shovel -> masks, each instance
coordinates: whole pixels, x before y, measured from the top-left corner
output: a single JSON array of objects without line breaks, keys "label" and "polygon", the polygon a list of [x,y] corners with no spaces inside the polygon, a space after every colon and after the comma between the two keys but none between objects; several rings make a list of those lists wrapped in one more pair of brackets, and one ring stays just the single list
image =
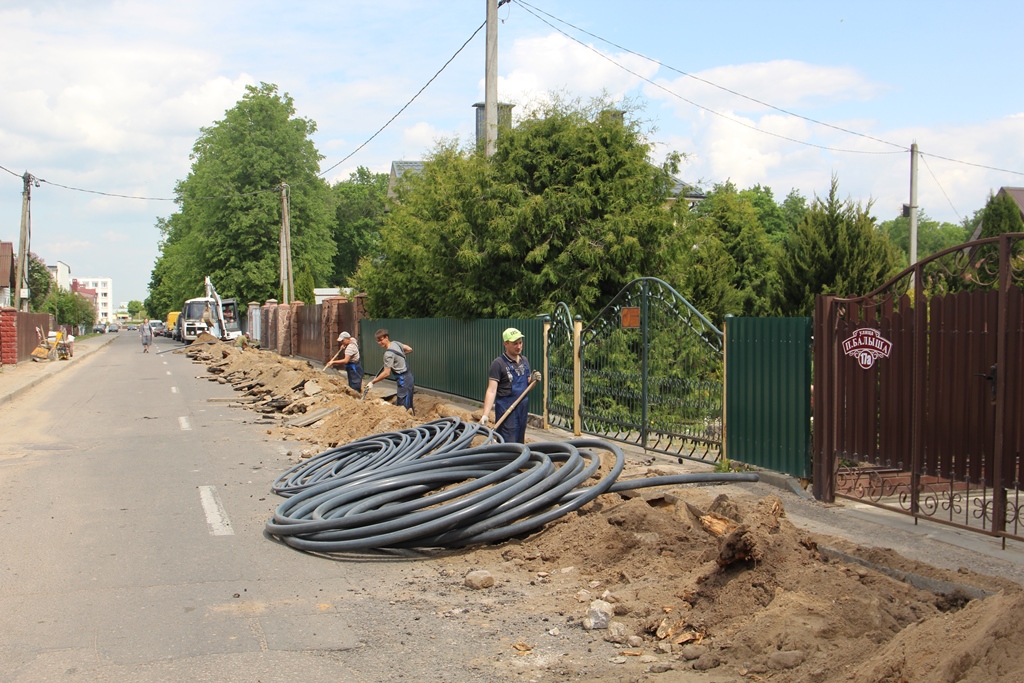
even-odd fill
[{"label": "shovel", "polygon": [[[370,383],[366,383],[362,392],[360,399],[361,401],[365,399],[370,389],[369,384]],[[383,365],[374,376],[375,379],[384,369]]]},{"label": "shovel", "polygon": [[324,365],[323,372],[326,373],[333,367],[330,364],[337,359],[340,354],[341,354],[345,347],[341,347],[338,351],[328,362],[328,363]]},{"label": "shovel", "polygon": [[531,380],[526,389],[509,407],[497,422],[490,428],[493,430],[497,430],[498,428],[527,395],[537,382],[536,380]]}]

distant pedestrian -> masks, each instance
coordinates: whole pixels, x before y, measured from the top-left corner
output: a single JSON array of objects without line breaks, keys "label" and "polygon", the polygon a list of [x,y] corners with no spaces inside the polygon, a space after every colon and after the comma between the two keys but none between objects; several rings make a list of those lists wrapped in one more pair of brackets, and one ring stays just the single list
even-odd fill
[{"label": "distant pedestrian", "polygon": [[414,376],[409,368],[407,355],[413,351],[412,347],[397,341],[391,341],[388,330],[380,329],[375,334],[375,338],[379,346],[385,349],[383,356],[384,366],[376,377],[366,385],[365,391],[369,391],[375,383],[387,378],[393,373],[396,375],[396,404],[414,413],[413,399],[414,389]]},{"label": "distant pedestrian", "polygon": [[144,349],[144,353],[148,353],[153,339],[153,332],[148,318],[145,318],[139,329],[142,343]]},{"label": "distant pedestrian", "polygon": [[344,366],[347,374],[348,385],[356,392],[361,392],[362,386],[363,371],[358,344],[354,337],[348,332],[343,332],[338,336],[338,341],[344,351],[341,358],[329,362],[327,367],[338,365]]}]

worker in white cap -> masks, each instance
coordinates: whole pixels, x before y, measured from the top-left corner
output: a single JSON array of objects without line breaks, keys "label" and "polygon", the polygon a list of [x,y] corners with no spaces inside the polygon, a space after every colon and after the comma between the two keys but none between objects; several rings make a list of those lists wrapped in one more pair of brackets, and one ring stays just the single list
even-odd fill
[{"label": "worker in white cap", "polygon": [[328,367],[337,365],[345,367],[349,387],[357,392],[361,392],[362,386],[363,369],[360,360],[360,354],[357,341],[350,333],[342,331],[337,340],[341,345],[343,353],[341,358],[329,362]]}]

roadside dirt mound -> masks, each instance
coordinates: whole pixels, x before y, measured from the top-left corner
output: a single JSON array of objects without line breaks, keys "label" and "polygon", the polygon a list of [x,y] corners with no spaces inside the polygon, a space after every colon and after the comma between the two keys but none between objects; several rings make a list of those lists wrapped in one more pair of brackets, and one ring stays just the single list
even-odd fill
[{"label": "roadside dirt mound", "polygon": [[434,397],[419,393],[414,398],[416,415],[381,399],[387,389],[386,383],[363,401],[348,385],[343,374],[320,370],[307,361],[283,358],[273,352],[256,349],[241,350],[205,334],[209,339],[179,351],[208,366],[212,379],[232,386],[242,392],[243,398],[259,399],[245,406],[263,413],[301,416],[324,413],[323,417],[308,425],[297,427],[281,426],[271,431],[279,436],[308,441],[317,447],[304,451],[308,455],[373,434],[404,429],[442,417],[458,417],[468,420],[473,419],[470,413],[448,405]]},{"label": "roadside dirt mound", "polygon": [[[592,600],[600,598],[612,603],[619,626],[593,632],[631,656],[653,651],[673,656],[673,668],[724,671],[754,680],[791,681],[849,680],[858,683],[1021,680],[998,672],[1024,672],[1024,634],[1016,626],[1024,598],[1019,591],[970,602],[967,610],[954,611],[967,602],[921,590],[861,566],[835,562],[818,551],[818,539],[793,527],[777,498],[734,500],[695,488],[682,488],[625,499],[612,494],[524,539],[473,553],[490,559],[493,572],[525,572],[531,582],[558,586],[540,593],[528,608],[584,616]],[[957,576],[922,564],[914,568],[941,580],[956,580]],[[868,549],[846,546],[848,551],[868,556]],[[931,641],[930,649],[918,649],[922,640]]]},{"label": "roadside dirt mound", "polygon": [[[608,643],[586,649],[602,667],[622,667],[595,680],[646,680],[652,660],[662,671],[709,670],[712,680],[795,681],[848,681],[852,683],[922,683],[934,681],[1024,681],[1024,630],[1018,627],[1024,596],[1016,583],[973,574],[949,572],[908,560],[889,550],[862,548],[843,540],[810,535],[791,525],[779,498],[716,495],[714,488],[696,486],[612,493],[528,536],[505,543],[463,551],[475,568],[486,568],[515,591],[516,614],[562,615],[578,629],[597,598],[610,603],[615,613],[609,628],[589,632]],[[474,417],[424,394],[416,397],[416,415],[377,399],[361,401],[340,375],[326,374],[304,361],[284,359],[272,353],[215,343],[187,351],[196,361],[206,363],[213,380],[233,385],[255,410],[311,418],[309,426],[273,426],[272,435],[315,443],[304,456],[369,435],[407,428],[440,417]],[[866,566],[834,560],[826,546],[869,563],[955,584],[965,584],[998,594],[983,600],[926,592]],[[632,462],[622,477],[666,474],[666,466],[648,467],[649,462]],[[438,569],[437,601],[446,602],[448,569]],[[448,554],[426,562],[447,566],[453,559]],[[684,680],[678,673],[657,680]],[[397,598],[407,588],[394,586]]]}]

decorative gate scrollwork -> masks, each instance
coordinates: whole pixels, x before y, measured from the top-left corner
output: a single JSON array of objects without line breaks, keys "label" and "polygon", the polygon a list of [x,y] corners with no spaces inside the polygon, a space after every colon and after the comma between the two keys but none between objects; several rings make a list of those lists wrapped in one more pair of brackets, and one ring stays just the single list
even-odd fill
[{"label": "decorative gate scrollwork", "polygon": [[[627,285],[582,331],[580,339],[581,389],[580,403],[581,431],[687,458],[716,459],[720,456],[722,435],[723,334],[668,284],[656,278],[640,278]],[[557,376],[572,381],[571,346],[566,357],[565,340],[572,328],[567,307],[559,303],[549,334],[549,373],[553,382]],[[564,390],[551,390],[548,413],[561,415],[565,409]],[[557,351],[550,345],[557,341],[560,345]]]}]

